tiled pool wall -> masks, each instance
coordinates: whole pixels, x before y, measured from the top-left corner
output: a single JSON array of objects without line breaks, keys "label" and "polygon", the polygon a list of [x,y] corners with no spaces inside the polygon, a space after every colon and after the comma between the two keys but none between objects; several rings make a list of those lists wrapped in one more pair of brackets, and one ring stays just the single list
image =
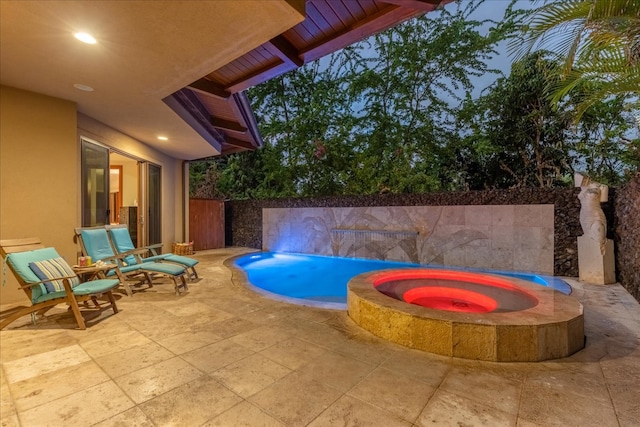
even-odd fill
[{"label": "tiled pool wall", "polygon": [[[573,188],[547,189],[526,188],[526,189],[475,191],[451,193],[412,194],[408,195],[390,194],[359,196],[347,196],[229,201],[225,202],[226,238],[226,246],[242,246],[263,249],[263,209],[278,208],[319,208],[326,207],[337,208],[360,207],[396,207],[419,206],[442,207],[446,206],[499,205],[554,205],[554,240],[553,245],[554,275],[578,276],[577,237],[582,234],[579,219],[580,204],[577,195],[579,191]],[[603,204],[607,217],[612,217],[610,204]]]},{"label": "tiled pool wall", "polygon": [[[582,234],[579,218],[580,204],[577,196],[580,189],[572,188],[540,189],[535,188],[477,191],[450,193],[411,194],[407,195],[393,194],[358,196],[341,196],[301,198],[225,201],[226,239],[226,246],[243,246],[259,249],[263,248],[262,235],[263,208],[310,208],[330,207],[334,208],[391,206],[389,207],[422,206],[523,205],[554,205],[554,233],[553,254],[555,275],[578,277],[577,237]],[[609,237],[614,239],[614,232],[619,226],[614,227],[614,214],[613,205],[618,189],[610,189],[610,202],[601,205],[608,220]],[[624,267],[632,273],[640,270],[640,265],[631,264]],[[620,238],[616,233],[615,238],[617,251]]]},{"label": "tiled pool wall", "polygon": [[435,206],[284,208],[264,208],[262,214],[262,249],[266,251],[302,253],[376,259],[441,265],[523,271],[552,274],[554,270],[554,205],[493,205]]}]

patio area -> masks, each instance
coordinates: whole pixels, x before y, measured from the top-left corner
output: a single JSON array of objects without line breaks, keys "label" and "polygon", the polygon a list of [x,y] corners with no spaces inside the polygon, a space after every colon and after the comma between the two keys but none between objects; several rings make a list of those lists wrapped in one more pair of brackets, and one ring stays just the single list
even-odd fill
[{"label": "patio area", "polygon": [[129,297],[118,295],[119,314],[106,310],[98,321],[89,320],[87,330],[75,330],[73,316],[59,305],[34,327],[26,316],[0,332],[1,392],[0,420],[2,426],[335,426],[339,425],[364,426],[640,426],[640,306],[621,285],[588,285],[567,278],[584,307],[586,348],[568,358],[536,363],[492,363],[449,358],[412,350],[382,340],[357,327],[344,312],[291,305],[267,299],[232,281],[232,271],[223,264],[230,257],[251,251],[241,247],[197,252],[199,280],[189,284],[189,292],[178,298],[169,282]]}]

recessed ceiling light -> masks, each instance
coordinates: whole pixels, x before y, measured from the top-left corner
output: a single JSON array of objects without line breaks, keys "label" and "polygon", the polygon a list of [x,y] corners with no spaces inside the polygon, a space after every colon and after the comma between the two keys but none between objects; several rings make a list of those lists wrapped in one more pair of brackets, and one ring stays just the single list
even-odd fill
[{"label": "recessed ceiling light", "polygon": [[159,140],[166,141],[168,140],[168,137],[164,136],[159,136],[157,137]]},{"label": "recessed ceiling light", "polygon": [[83,91],[90,92],[94,91],[94,88],[87,85],[81,84],[74,84],[73,86],[77,89]]},{"label": "recessed ceiling light", "polygon": [[74,33],[74,37],[79,40],[85,43],[90,44],[96,44],[97,42],[95,38],[89,34],[88,33],[80,32],[76,32],[78,33]]}]

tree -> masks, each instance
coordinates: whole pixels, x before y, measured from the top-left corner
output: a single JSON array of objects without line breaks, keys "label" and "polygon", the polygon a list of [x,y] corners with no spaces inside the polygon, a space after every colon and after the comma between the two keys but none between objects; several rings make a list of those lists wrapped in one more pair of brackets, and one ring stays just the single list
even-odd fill
[{"label": "tree", "polygon": [[521,58],[537,47],[541,47],[553,50],[564,58],[563,77],[551,94],[556,105],[575,88],[589,82],[599,83],[583,93],[583,98],[577,106],[575,119],[576,123],[587,109],[599,101],[614,95],[620,95],[631,100],[634,109],[639,107],[640,83],[640,0],[563,0],[546,4],[537,9],[523,28],[523,37],[515,39],[511,42],[511,47],[517,53],[516,59]]},{"label": "tree", "polygon": [[[451,163],[451,145],[458,140],[459,129],[455,125],[456,103],[473,89],[473,78],[490,73],[500,73],[487,67],[487,60],[495,54],[496,44],[517,28],[516,23],[521,13],[508,8],[505,18],[496,22],[473,20],[472,15],[482,2],[465,2],[451,10],[446,8],[404,23],[375,36],[360,45],[377,53],[367,58],[367,66],[352,83],[352,88],[358,95],[360,109],[358,113],[359,120],[355,135],[359,167],[353,181],[354,190],[360,193],[373,193],[383,191],[411,193],[457,188],[459,181],[456,176],[458,166]],[[483,31],[483,26],[492,26],[488,32]]]},{"label": "tree", "polygon": [[248,93],[260,124],[260,130],[266,145],[259,156],[264,160],[266,183],[258,183],[258,188],[267,189],[271,176],[285,183],[276,193],[267,190],[261,194],[272,196],[319,195],[340,193],[349,179],[348,171],[352,169],[353,152],[351,138],[354,120],[353,106],[355,101],[350,95],[348,85],[361,59],[356,50],[350,48],[321,60],[308,64],[295,71],[276,78],[251,89]]},{"label": "tree", "polygon": [[475,153],[471,160],[473,171],[468,176],[471,188],[544,187],[552,187],[562,183],[563,178],[571,173],[572,154],[569,133],[572,116],[561,108],[554,109],[548,95],[548,88],[560,79],[560,65],[549,52],[537,51],[513,64],[510,75],[499,79],[489,89],[488,93],[476,101],[468,100],[474,106],[466,106],[472,113],[466,118],[471,120],[470,126],[474,131],[467,139],[471,153]]},{"label": "tree", "polygon": [[[632,113],[627,111],[627,107],[622,97],[612,97],[595,103],[585,111],[576,127],[575,148],[578,158],[574,167],[580,170],[588,171],[590,176],[597,181],[611,185],[621,184],[633,176],[640,166],[640,137],[637,131],[640,126],[636,124]],[[582,99],[581,91],[593,92],[592,84],[597,86],[598,82],[586,82],[574,89],[574,97]]]}]

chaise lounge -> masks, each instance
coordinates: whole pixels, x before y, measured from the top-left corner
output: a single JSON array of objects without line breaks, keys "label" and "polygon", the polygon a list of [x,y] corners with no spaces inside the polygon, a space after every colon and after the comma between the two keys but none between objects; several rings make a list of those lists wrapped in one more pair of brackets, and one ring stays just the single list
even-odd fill
[{"label": "chaise lounge", "polygon": [[[171,264],[165,264],[157,262],[145,262],[139,255],[139,251],[135,250],[119,254],[115,252],[109,239],[107,231],[104,227],[80,227],[75,229],[76,236],[78,237],[83,253],[87,256],[91,257],[93,262],[98,261],[103,261],[107,263],[113,263],[117,265],[118,269],[126,279],[139,279],[142,274],[142,283],[147,282],[149,286],[153,286],[153,278],[158,276],[162,277],[166,277],[173,281],[176,294],[180,295],[180,287],[187,291],[188,289],[185,277],[186,272],[184,267]],[[132,296],[132,291],[125,279],[124,287],[128,295]],[[118,274],[115,270],[108,274]]]},{"label": "chaise lounge", "polygon": [[122,254],[126,252],[135,251],[136,249],[140,250],[140,254],[144,256],[143,260],[146,262],[153,261],[169,262],[183,266],[187,271],[188,278],[192,280],[199,278],[194,267],[200,262],[193,258],[183,256],[170,253],[157,254],[157,249],[163,245],[161,244],[150,245],[143,248],[136,248],[132,240],[127,227],[125,224],[119,224],[117,225],[110,225],[106,226],[112,243],[115,250],[118,254]]}]

